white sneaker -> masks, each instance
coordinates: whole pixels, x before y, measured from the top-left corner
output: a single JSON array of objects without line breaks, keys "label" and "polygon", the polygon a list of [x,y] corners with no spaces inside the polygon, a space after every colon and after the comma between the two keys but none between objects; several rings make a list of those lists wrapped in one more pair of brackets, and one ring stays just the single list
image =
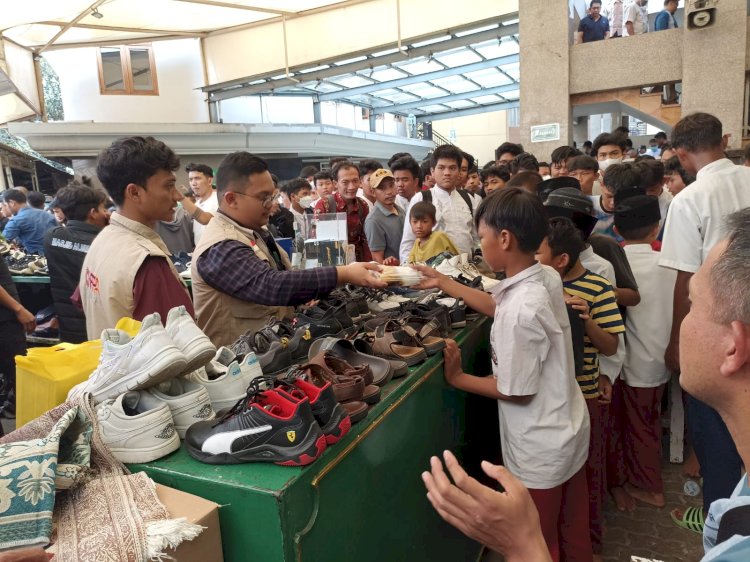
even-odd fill
[{"label": "white sneaker", "polygon": [[97,407],[97,415],[101,437],[115,457],[123,463],[144,463],[154,461],[180,448],[180,441],[176,432],[169,406],[165,403],[144,391],[127,392],[114,399],[107,400]]},{"label": "white sneaker", "polygon": [[174,343],[185,355],[188,363],[184,372],[190,372],[208,363],[213,357],[216,352],[216,348],[208,337],[202,332],[184,306],[178,306],[169,311],[165,327],[167,333]]},{"label": "white sneaker", "polygon": [[237,355],[230,349],[227,347],[223,346],[218,348],[214,357],[212,363],[222,365],[228,367],[233,362],[237,359]]},{"label": "white sneaker", "polygon": [[241,365],[235,360],[223,374],[213,378],[208,375],[204,367],[186,376],[185,378],[204,386],[208,392],[214,411],[219,412],[233,406],[246,395],[247,387],[253,379],[263,374],[256,355],[252,352],[247,354]]},{"label": "white sneaker", "polygon": [[145,391],[160,400],[166,403],[170,409],[177,433],[182,440],[188,428],[196,422],[215,419],[215,415],[208,392],[204,386],[198,383],[180,377],[162,383]]},{"label": "white sneaker", "polygon": [[115,329],[107,329],[102,332],[102,351],[98,366],[85,382],[72,388],[67,399],[75,401],[85,392],[90,392],[93,396],[95,403],[114,398],[127,391],[146,388],[179,375],[184,372],[187,362],[184,355],[174,344],[162,325],[158,313],[154,313],[143,318],[139,333],[132,339],[126,332]]}]

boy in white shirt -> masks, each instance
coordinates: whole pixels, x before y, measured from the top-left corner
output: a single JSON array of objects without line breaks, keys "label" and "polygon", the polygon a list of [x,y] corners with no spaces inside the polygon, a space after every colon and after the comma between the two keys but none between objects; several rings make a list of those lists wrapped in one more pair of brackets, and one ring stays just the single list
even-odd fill
[{"label": "boy in white shirt", "polygon": [[664,363],[664,356],[670,337],[673,302],[672,294],[677,271],[658,266],[660,254],[652,249],[651,244],[659,234],[661,217],[659,201],[655,196],[637,195],[620,203],[615,209],[615,229],[624,240],[624,248],[641,293],[641,303],[629,308],[626,323],[628,344],[622,372],[622,415],[625,492],[638,501],[657,507],[663,507],[665,503],[661,473],[661,399],[670,375]]},{"label": "boy in white shirt", "polygon": [[576,381],[569,320],[563,296],[561,278],[554,270],[536,262],[534,253],[546,235],[548,226],[544,209],[538,196],[517,188],[507,188],[484,200],[477,212],[476,221],[484,258],[494,271],[505,271],[506,277],[489,294],[467,287],[428,267],[417,266],[427,278],[421,288],[438,288],[456,298],[463,298],[467,306],[494,318],[491,335],[493,377],[482,377],[463,373],[460,352],[455,342],[449,340],[444,353],[446,381],[454,387],[498,400],[502,452],[505,466],[528,486],[538,511],[544,537],[554,560],[592,560],[588,521],[588,493],[584,466],[587,456],[590,427],[587,409]]}]

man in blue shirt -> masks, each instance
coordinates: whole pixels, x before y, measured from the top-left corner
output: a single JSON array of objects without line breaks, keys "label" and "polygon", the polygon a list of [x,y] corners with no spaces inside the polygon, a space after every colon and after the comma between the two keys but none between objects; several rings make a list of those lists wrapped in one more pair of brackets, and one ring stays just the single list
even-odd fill
[{"label": "man in blue shirt", "polygon": [[658,31],[676,28],[679,27],[674,16],[678,6],[678,0],[664,0],[664,9],[655,17],[655,30]]},{"label": "man in blue shirt", "polygon": [[575,39],[576,44],[607,39],[609,38],[610,34],[609,22],[607,18],[601,15],[601,0],[592,0],[590,6],[588,15],[581,19]]},{"label": "man in blue shirt", "polygon": [[44,254],[44,236],[47,231],[57,225],[53,215],[44,211],[28,206],[26,193],[18,189],[10,189],[3,193],[3,204],[12,216],[3,230],[3,235],[8,241],[17,240],[29,254]]}]

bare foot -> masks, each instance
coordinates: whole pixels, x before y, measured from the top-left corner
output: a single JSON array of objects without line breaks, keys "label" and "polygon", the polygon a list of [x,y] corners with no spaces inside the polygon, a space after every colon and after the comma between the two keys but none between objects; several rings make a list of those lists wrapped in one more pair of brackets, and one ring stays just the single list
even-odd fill
[{"label": "bare foot", "polygon": [[610,490],[618,510],[632,512],[636,509],[636,503],[634,498],[628,494],[624,488],[620,487],[615,487]]},{"label": "bare foot", "polygon": [[656,493],[647,491],[629,484],[625,484],[624,486],[626,493],[636,500],[649,505],[659,508],[665,507],[665,496],[661,493]]},{"label": "bare foot", "polygon": [[700,478],[700,465],[694,451],[691,447],[689,451],[683,462],[682,469],[682,475],[692,478]]}]

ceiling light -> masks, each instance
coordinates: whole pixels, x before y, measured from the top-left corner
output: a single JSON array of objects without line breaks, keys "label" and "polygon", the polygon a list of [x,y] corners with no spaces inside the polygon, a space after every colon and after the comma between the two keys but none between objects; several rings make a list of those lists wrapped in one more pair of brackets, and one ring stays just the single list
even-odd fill
[{"label": "ceiling light", "polygon": [[102,19],[104,16],[96,8],[92,11],[91,15],[95,18],[98,19]]}]

